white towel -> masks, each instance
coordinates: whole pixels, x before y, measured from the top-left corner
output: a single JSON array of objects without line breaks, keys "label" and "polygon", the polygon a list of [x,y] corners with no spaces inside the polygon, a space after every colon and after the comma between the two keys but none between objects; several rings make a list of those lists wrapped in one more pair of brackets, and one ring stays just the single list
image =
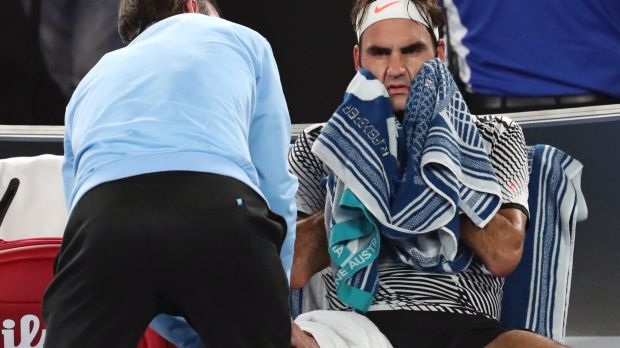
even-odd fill
[{"label": "white towel", "polygon": [[302,314],[295,319],[295,323],[303,330],[313,335],[320,348],[393,348],[388,340],[371,321],[364,316],[354,312],[318,310]]}]

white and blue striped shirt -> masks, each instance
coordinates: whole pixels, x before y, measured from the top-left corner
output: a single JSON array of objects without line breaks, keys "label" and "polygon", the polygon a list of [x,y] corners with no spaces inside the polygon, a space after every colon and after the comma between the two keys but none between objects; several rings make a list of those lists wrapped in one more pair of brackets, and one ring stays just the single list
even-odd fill
[{"label": "white and blue striped shirt", "polygon": [[[476,315],[480,314],[497,319],[500,313],[504,278],[491,276],[480,260],[474,258],[470,266],[460,273],[436,273],[417,270],[403,264],[380,259],[378,271],[379,284],[370,311],[385,310],[401,310],[430,311]],[[485,149],[488,153],[502,190],[502,207],[519,209],[528,215],[528,189],[529,175],[524,136],[520,127],[510,119],[499,116],[482,116],[477,119],[476,125],[483,139]],[[298,137],[289,156],[291,171],[299,177],[299,187],[296,198],[299,211],[310,216],[322,210],[325,204],[326,190],[321,180],[328,175],[329,170],[311,150],[312,146],[322,129],[323,124],[316,124],[305,129]],[[312,298],[308,302],[312,308],[302,307],[302,311],[318,309],[346,310],[350,308],[338,299],[336,292],[336,286],[330,266],[313,277],[304,290],[304,297]]]}]

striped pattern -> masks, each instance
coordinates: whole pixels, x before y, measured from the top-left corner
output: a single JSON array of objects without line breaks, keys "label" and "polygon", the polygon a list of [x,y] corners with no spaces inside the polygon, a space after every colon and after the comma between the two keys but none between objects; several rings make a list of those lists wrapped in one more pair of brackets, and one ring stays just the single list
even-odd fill
[{"label": "striped pattern", "polygon": [[324,208],[326,194],[325,183],[321,181],[326,177],[328,169],[310,150],[314,141],[318,136],[323,126],[322,124],[315,124],[302,131],[293,145],[289,154],[289,165],[290,171],[298,177],[299,181],[304,182],[304,186],[300,186],[296,194],[296,204],[298,212],[310,215]]},{"label": "striped pattern", "polygon": [[[455,215],[457,204],[476,224],[483,225],[494,215],[498,206],[499,188],[493,185],[495,176],[474,122],[476,118],[468,113],[462,98],[447,75],[447,71],[441,62],[434,60],[426,64],[412,85],[404,128],[397,141],[406,142],[407,152],[403,163],[398,163],[391,139],[395,122],[388,99],[381,92],[385,90],[370,74],[362,69],[350,84],[343,104],[329,120],[312,150],[330,167],[339,178],[346,178],[347,185],[386,229],[385,234],[394,238],[406,238],[414,231],[422,233],[434,230],[449,223]],[[378,90],[373,94],[368,92],[370,84]],[[364,91],[365,97],[374,99],[357,98]],[[404,168],[404,175],[399,168],[402,164]],[[441,100],[436,103],[438,92]]]},{"label": "striped pattern", "polygon": [[[311,149],[332,171],[333,180],[328,180],[328,190],[331,194],[331,209],[325,209],[328,228],[330,256],[337,268],[335,276],[339,298],[363,312],[371,302],[372,289],[375,289],[374,261],[377,250],[371,246],[382,236],[389,239],[400,261],[417,269],[436,272],[459,272],[469,265],[473,256],[468,248],[459,245],[459,214],[464,213],[475,225],[484,226],[495,214],[501,205],[501,192],[491,163],[476,126],[476,117],[471,115],[447,69],[439,59],[433,59],[424,64],[414,80],[410,90],[402,128],[397,127],[388,94],[383,84],[365,69],[360,69],[347,89],[344,101],[327,123]],[[368,225],[372,228],[350,228],[353,217],[357,226]],[[356,217],[350,215],[357,210]],[[347,199],[347,205],[340,199]]]},{"label": "striped pattern", "polygon": [[[475,258],[469,268],[462,272],[454,274],[421,272],[402,265],[379,263],[379,284],[372,310],[380,309],[425,310],[469,314],[480,313],[493,318],[498,318],[502,299],[503,278],[492,277]],[[524,138],[520,127],[509,119],[501,117],[486,117],[478,120],[476,124],[495,170],[514,174],[506,177],[515,181],[515,191],[507,186],[509,181],[498,175],[502,193],[502,202],[512,207],[517,207],[527,213],[528,197],[527,185],[528,181],[528,162]],[[322,123],[309,127],[301,133],[298,140],[294,145],[289,159],[291,170],[299,178],[298,205],[306,208],[305,214],[317,213],[324,208],[325,190],[317,190],[328,175],[328,169],[311,151],[312,146],[322,129]],[[335,284],[331,272],[323,272],[320,276],[323,280],[324,288],[313,287],[304,291],[313,293],[325,291],[324,297],[328,308],[340,310],[349,309],[336,296]],[[517,160],[505,161],[506,153]],[[319,191],[320,196],[313,196]]]},{"label": "striped pattern", "polygon": [[532,165],[529,187],[531,194],[529,202],[532,209],[530,222],[526,235],[522,259],[517,268],[506,280],[501,320],[503,324],[510,328],[526,328],[559,341],[564,339],[569,296],[576,222],[586,220],[587,210],[580,186],[582,167],[581,163],[559,150],[547,145],[538,145],[529,149],[530,160]]},{"label": "striped pattern", "polygon": [[517,202],[527,207],[528,192],[529,170],[527,150],[521,127],[509,118],[502,116],[480,116],[477,121],[477,126],[485,142],[491,161],[502,190],[502,203],[506,203]]},{"label": "striped pattern", "polygon": [[[434,273],[418,271],[401,264],[379,265],[379,286],[373,303],[369,310],[405,310],[428,311],[467,314],[482,314],[495,319],[499,317],[500,304],[502,299],[503,278],[493,277],[484,272],[483,266],[477,262],[473,262],[466,271],[454,274],[444,273]],[[351,308],[340,301],[336,295],[334,279],[329,272],[322,274],[325,284],[327,301],[331,310],[348,310]]]}]

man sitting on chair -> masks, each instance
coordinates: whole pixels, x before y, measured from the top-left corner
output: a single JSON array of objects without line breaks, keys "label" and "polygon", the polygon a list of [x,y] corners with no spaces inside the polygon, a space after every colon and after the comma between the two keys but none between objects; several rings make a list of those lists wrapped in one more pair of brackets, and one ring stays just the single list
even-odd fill
[{"label": "man sitting on chair", "polygon": [[[378,263],[378,287],[366,316],[377,325],[395,347],[406,347],[413,342],[420,347],[454,346],[465,347],[509,347],[516,346],[556,347],[557,343],[531,332],[506,329],[497,321],[504,277],[510,274],[520,262],[528,213],[528,165],[524,138],[520,127],[510,119],[502,117],[479,117],[475,122],[501,188],[501,207],[485,226],[480,228],[464,215],[461,216],[460,239],[476,255],[467,269],[457,273],[441,273],[418,270],[380,255]],[[423,65],[436,57],[444,60],[444,42],[438,39],[436,30],[442,18],[434,0],[367,1],[357,0],[352,11],[352,19],[358,38],[358,44],[354,46],[353,55],[356,71],[364,68],[385,86],[393,110],[399,122],[403,124],[411,85]],[[304,130],[295,143],[289,157],[291,171],[298,176],[300,186],[297,195],[297,208],[306,218],[298,222],[294,261],[291,283],[293,288],[302,288],[314,274],[329,265],[324,215],[326,191],[322,181],[332,170],[311,150],[324,125],[315,125]],[[311,283],[325,288],[325,309],[350,310],[350,306],[342,302],[336,291],[337,286],[331,271],[327,269],[314,276]],[[381,249],[390,248],[381,237]]]}]

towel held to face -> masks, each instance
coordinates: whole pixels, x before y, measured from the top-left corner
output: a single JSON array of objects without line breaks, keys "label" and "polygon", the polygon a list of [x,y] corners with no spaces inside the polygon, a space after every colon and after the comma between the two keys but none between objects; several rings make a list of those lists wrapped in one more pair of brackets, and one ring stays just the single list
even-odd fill
[{"label": "towel held to face", "polygon": [[471,251],[459,243],[459,214],[464,214],[478,226],[483,227],[494,216],[501,204],[501,191],[489,158],[475,124],[475,116],[471,115],[447,69],[437,58],[423,65],[412,84],[402,126],[393,113],[388,93],[383,84],[365,69],[360,69],[348,87],[344,101],[327,123],[311,149],[332,171],[327,181],[326,223],[329,231],[329,250],[334,266],[338,297],[358,311],[367,311],[377,287],[377,258],[381,247],[388,247],[398,260],[417,269],[435,272],[459,272],[468,266],[472,258]]}]

